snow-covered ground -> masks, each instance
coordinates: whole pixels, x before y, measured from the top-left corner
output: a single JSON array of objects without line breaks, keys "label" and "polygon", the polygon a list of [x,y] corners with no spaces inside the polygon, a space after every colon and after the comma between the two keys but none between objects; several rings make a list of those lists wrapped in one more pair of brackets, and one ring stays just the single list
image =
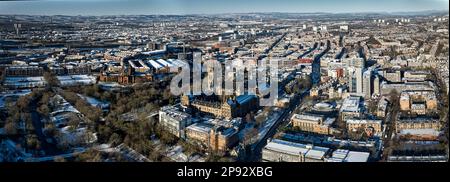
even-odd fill
[{"label": "snow-covered ground", "polygon": [[87,128],[78,128],[74,130],[71,130],[69,125],[65,127],[60,129],[61,134],[62,135],[58,137],[59,140],[64,141],[70,144],[75,145],[79,144],[94,143],[96,140],[97,142],[97,137],[95,133],[92,133],[87,130]]},{"label": "snow-covered ground", "polygon": [[170,147],[166,150],[166,157],[167,157],[173,161],[178,162],[204,162],[206,161],[205,157],[198,155],[187,156],[184,152],[184,150],[182,146],[178,145]]},{"label": "snow-covered ground", "polygon": [[3,83],[6,87],[19,88],[24,88],[43,87],[47,83],[44,78],[45,77],[39,76],[41,77],[7,77],[5,78]]},{"label": "snow-covered ground", "polygon": [[98,107],[104,109],[109,108],[110,105],[109,102],[101,101],[92,97],[86,96],[80,94],[76,94],[90,104],[91,106]]},{"label": "snow-covered ground", "polygon": [[68,158],[73,157],[77,155],[86,151],[88,149],[81,147],[78,148],[74,148],[72,153],[63,154],[52,156],[42,157],[36,158],[32,157],[28,158],[24,158],[24,161],[27,162],[45,162],[54,161],[56,157],[63,158]]},{"label": "snow-covered ground", "polygon": [[5,104],[7,98],[10,97],[16,98],[27,95],[31,93],[31,90],[27,89],[25,90],[21,90],[10,92],[8,92],[0,93],[0,109],[4,107],[5,107],[6,102]]},{"label": "snow-covered ground", "polygon": [[53,103],[54,111],[50,113],[51,116],[55,116],[59,114],[59,113],[70,112],[76,113],[80,113],[79,111],[68,102],[61,96],[59,95],[55,95],[50,102]]},{"label": "snow-covered ground", "polygon": [[98,84],[100,88],[104,90],[113,91],[118,90],[125,87],[125,86],[118,84],[120,83],[112,82],[99,82],[99,84]]},{"label": "snow-covered ground", "polygon": [[18,145],[13,141],[8,139],[0,142],[0,162],[16,162],[24,158],[29,158],[33,155],[31,154],[27,153],[21,148],[16,146]]},{"label": "snow-covered ground", "polygon": [[57,78],[62,86],[68,86],[85,85],[90,85],[95,83],[96,81],[96,77],[87,75],[69,75],[67,76],[57,76]]},{"label": "snow-covered ground", "polygon": [[181,146],[173,146],[175,147],[170,147],[167,152],[166,156],[172,160],[176,162],[188,162],[188,157],[183,152],[183,147]]}]

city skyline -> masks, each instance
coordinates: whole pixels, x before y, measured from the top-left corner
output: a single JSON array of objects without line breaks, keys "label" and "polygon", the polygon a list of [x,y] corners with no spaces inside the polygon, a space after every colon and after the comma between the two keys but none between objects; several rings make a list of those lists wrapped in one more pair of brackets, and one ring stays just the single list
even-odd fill
[{"label": "city skyline", "polygon": [[[203,0],[151,0],[147,1],[103,0],[75,2],[71,0],[37,0],[0,3],[0,14],[9,12],[24,13],[68,14],[73,16],[0,15],[0,165],[4,162],[279,162],[448,162],[449,34],[449,11],[419,11],[423,9],[437,9],[435,1],[418,0],[389,2],[385,0],[375,2],[343,0],[339,2],[326,0],[320,2],[284,0],[274,3],[264,0],[214,2]],[[215,179],[222,173],[204,168],[203,179]],[[189,176],[189,165],[176,172],[176,176]],[[261,169],[271,175],[270,167]]]},{"label": "city skyline", "polygon": [[266,13],[270,12],[293,13],[314,13],[318,12],[327,13],[386,13],[401,12],[440,11],[448,11],[449,0],[415,0],[411,1],[405,0],[397,0],[393,1],[383,0],[376,1],[362,0],[358,1],[348,0],[339,1],[325,0],[319,2],[310,0],[302,0],[298,1],[292,0],[283,0],[275,2],[266,0],[254,0],[242,1],[238,0],[220,1],[194,0],[125,0],[83,0],[79,1],[69,0],[40,0],[36,1],[0,1],[0,14],[47,15],[140,15],[172,14],[175,15],[198,14],[215,14],[238,13]]}]

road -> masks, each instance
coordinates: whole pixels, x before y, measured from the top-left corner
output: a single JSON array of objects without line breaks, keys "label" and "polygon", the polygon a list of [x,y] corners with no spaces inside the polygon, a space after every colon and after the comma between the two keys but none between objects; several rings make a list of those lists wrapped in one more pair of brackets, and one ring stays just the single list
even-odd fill
[{"label": "road", "polygon": [[283,33],[283,35],[272,44],[269,48],[270,49],[265,50],[264,53],[265,54],[271,53],[269,52],[273,50],[272,49],[278,45],[284,38],[287,34],[288,33]]},{"label": "road", "polygon": [[388,153],[391,147],[393,147],[394,146],[390,146],[390,141],[391,141],[395,131],[395,125],[396,117],[398,113],[398,109],[395,108],[400,106],[396,105],[391,105],[385,119],[385,123],[386,129],[384,135],[383,137],[382,135],[383,147],[383,153],[382,160],[386,160],[388,155]]},{"label": "road", "polygon": [[41,121],[40,115],[39,114],[36,110],[37,107],[35,101],[33,101],[30,106],[31,108],[31,117],[33,126],[36,134],[41,144],[41,149],[44,150],[46,155],[54,155],[58,154],[58,150],[55,144],[56,143],[52,137],[53,142],[51,143],[48,142],[46,137],[43,132],[43,124]]},{"label": "road", "polygon": [[286,108],[278,119],[269,130],[265,136],[259,141],[252,146],[252,154],[249,158],[248,160],[251,161],[259,161],[261,158],[261,152],[263,148],[267,143],[267,139],[271,138],[275,135],[277,130],[279,126],[285,124],[289,122],[289,118],[293,115],[293,111],[298,107],[301,102],[302,99],[307,95],[309,95],[309,90],[304,91],[301,95],[297,95],[293,100],[293,101],[288,108]]}]

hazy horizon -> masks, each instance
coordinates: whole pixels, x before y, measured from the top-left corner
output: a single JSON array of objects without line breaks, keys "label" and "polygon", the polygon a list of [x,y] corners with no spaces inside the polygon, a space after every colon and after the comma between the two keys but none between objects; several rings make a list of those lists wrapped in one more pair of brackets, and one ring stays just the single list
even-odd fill
[{"label": "hazy horizon", "polygon": [[81,0],[77,1],[73,0],[46,0],[24,1],[0,1],[0,14],[5,15],[69,15],[73,16],[80,15],[91,15],[95,16],[110,15],[175,15],[198,14],[221,14],[244,13],[389,13],[410,12],[433,11],[448,11],[449,0],[380,0],[376,1],[364,0],[323,0],[319,2],[312,0],[279,0],[275,1],[265,0],[231,0],[223,1],[201,0]]}]

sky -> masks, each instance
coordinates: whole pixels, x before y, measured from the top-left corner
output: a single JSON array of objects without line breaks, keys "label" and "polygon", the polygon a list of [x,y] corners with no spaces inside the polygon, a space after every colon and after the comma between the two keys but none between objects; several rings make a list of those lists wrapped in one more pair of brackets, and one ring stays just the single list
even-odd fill
[{"label": "sky", "polygon": [[448,10],[449,4],[449,0],[32,0],[28,1],[0,0],[0,14],[48,15],[145,15],[168,14],[206,14],[229,13],[273,12],[306,13],[316,12],[339,13],[378,12],[408,12],[434,10]]}]

